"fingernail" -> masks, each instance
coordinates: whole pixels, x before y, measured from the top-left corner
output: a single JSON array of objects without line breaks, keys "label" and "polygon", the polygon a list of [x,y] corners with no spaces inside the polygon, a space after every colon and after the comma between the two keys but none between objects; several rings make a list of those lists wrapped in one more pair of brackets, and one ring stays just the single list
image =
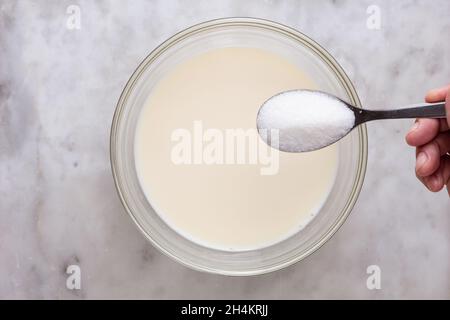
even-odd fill
[{"label": "fingernail", "polygon": [[412,127],[410,128],[409,133],[410,133],[414,131],[419,128],[419,121],[417,121],[419,120],[415,121]]},{"label": "fingernail", "polygon": [[436,174],[431,177],[431,182],[433,186],[434,190],[439,190],[441,186],[442,182],[441,180],[441,176],[438,174]]},{"label": "fingernail", "polygon": [[416,161],[416,170],[420,170],[422,166],[426,163],[428,159],[428,155],[424,152],[420,152],[417,156]]}]

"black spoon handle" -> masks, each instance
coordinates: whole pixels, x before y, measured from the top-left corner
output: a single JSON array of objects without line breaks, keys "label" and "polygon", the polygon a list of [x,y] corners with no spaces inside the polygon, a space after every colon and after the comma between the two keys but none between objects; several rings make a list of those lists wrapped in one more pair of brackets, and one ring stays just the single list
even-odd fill
[{"label": "black spoon handle", "polygon": [[355,125],[357,125],[368,121],[386,119],[416,118],[446,118],[445,102],[441,102],[439,103],[421,104],[416,106],[402,109],[388,110],[372,110],[360,109],[354,108],[355,116]]}]

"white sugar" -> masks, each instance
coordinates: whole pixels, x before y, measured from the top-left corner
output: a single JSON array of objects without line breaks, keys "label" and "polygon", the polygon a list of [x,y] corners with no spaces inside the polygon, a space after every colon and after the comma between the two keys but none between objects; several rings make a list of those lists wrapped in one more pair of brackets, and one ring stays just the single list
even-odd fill
[{"label": "white sugar", "polygon": [[[278,147],[281,151],[294,152],[301,152],[319,149],[335,142],[343,137],[353,128],[355,120],[355,114],[343,102],[336,98],[320,92],[304,90],[297,90],[284,92],[273,97],[264,103],[259,112],[257,122],[258,129],[261,133],[262,129],[270,130],[273,129],[278,130],[279,138]],[[262,138],[269,144],[275,147],[274,140],[269,138],[265,134],[261,134]]]}]

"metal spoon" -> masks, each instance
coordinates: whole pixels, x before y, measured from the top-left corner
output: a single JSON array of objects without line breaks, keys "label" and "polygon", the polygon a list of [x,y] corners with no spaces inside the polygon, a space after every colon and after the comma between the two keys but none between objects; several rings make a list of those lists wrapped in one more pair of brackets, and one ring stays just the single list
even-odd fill
[{"label": "metal spoon", "polygon": [[[407,106],[403,108],[390,110],[374,110],[360,109],[341,99],[333,95],[319,91],[307,90],[294,90],[277,94],[265,102],[261,107],[258,113],[257,120],[257,124],[258,130],[262,138],[270,145],[282,151],[289,152],[300,152],[311,151],[323,148],[336,142],[344,137],[356,127],[363,123],[375,120],[392,119],[415,118],[446,118],[445,102],[433,103],[421,103]],[[261,115],[263,110],[267,113],[267,108],[271,106],[270,101],[284,94],[292,92],[298,94],[317,94],[319,98],[336,99],[354,113],[354,125],[337,137],[323,137],[326,139],[321,139],[320,143],[308,143],[307,139],[313,140],[308,134],[307,129],[300,132],[306,133],[304,137],[295,136],[296,132],[291,130],[289,134],[284,134],[281,128],[275,144],[274,139],[267,135],[267,129],[279,129],[277,128],[268,128],[261,125]],[[300,142],[302,138],[305,143],[295,146],[295,138]],[[290,141],[284,144],[283,138]],[[326,132],[327,128],[323,128],[322,132]],[[262,133],[264,130],[264,136]]]}]

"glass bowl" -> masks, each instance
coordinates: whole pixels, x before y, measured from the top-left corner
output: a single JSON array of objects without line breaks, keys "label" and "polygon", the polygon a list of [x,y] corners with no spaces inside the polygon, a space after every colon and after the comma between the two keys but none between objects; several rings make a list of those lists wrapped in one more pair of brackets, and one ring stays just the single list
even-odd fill
[{"label": "glass bowl", "polygon": [[361,125],[339,143],[339,158],[336,179],[329,195],[317,216],[303,229],[287,239],[267,247],[254,250],[240,251],[225,251],[209,248],[193,242],[182,236],[168,226],[152,207],[143,192],[139,183],[135,165],[134,152],[134,141],[136,126],[139,114],[153,88],[166,73],[183,60],[209,50],[224,47],[246,47],[259,48],[279,54],[303,69],[317,85],[319,89],[333,94],[359,107],[360,102],[352,83],[333,57],[315,42],[296,30],[274,22],[252,18],[226,18],[201,23],[178,33],[164,42],[147,56],[130,78],[121,95],[116,108],[111,129],[110,152],[112,170],[115,183],[119,196],[127,212],[147,239],[157,248],[165,254],[186,266],[198,270],[226,275],[243,276],[266,273],[286,267],[308,256],[322,246],[341,226],[351,211],[359,194],[365,174],[367,157],[367,134],[365,125]]}]

